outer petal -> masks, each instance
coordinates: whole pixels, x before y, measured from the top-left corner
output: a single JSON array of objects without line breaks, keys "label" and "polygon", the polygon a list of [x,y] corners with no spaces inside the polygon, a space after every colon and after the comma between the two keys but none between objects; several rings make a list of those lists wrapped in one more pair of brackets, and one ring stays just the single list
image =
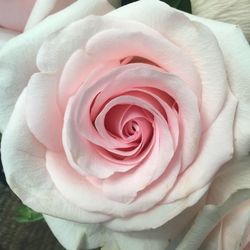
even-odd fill
[{"label": "outer petal", "polygon": [[82,224],[71,221],[64,220],[50,216],[44,215],[44,217],[51,230],[60,243],[68,250],[93,249],[97,248],[104,245],[105,240],[109,238],[110,236],[103,226],[96,224]]},{"label": "outer petal", "polygon": [[156,229],[148,230],[137,232],[118,232],[112,231],[100,225],[81,224],[70,221],[63,220],[55,218],[49,216],[45,216],[45,219],[52,231],[60,242],[65,248],[70,250],[95,248],[103,246],[102,250],[126,250],[130,249],[143,250],[147,249],[160,250],[165,250],[168,245],[177,237],[180,232],[182,232],[191,221],[205,200],[203,198],[196,206],[187,209],[178,216],[161,227]]},{"label": "outer petal", "polygon": [[[31,75],[37,71],[36,62],[36,57],[38,49],[45,39],[52,33],[79,19],[91,14],[101,15],[113,9],[113,8],[109,3],[104,0],[92,0],[90,1],[77,1],[69,7],[51,16],[39,24],[31,30],[10,41],[0,52],[0,98],[1,102],[0,109],[0,131],[3,131],[13,110],[15,103],[22,90],[27,84]],[[19,66],[25,63],[25,71]]]},{"label": "outer petal", "polygon": [[154,229],[136,232],[117,232],[113,231],[112,236],[121,250],[135,249],[138,250],[165,250],[174,240],[191,222],[203,203],[204,199],[203,199],[195,206],[187,209],[176,217],[168,222],[164,225],[158,228]]},{"label": "outer petal", "polygon": [[15,32],[7,29],[4,29],[0,27],[0,50],[6,42],[17,35],[19,34]]},{"label": "outer petal", "polygon": [[239,1],[231,0],[212,0],[208,1],[204,0],[192,0],[192,13],[195,15],[200,16],[211,19],[229,23],[235,24],[240,26],[245,34],[248,40],[250,41],[250,28],[249,24],[250,20],[250,15],[249,11],[250,7],[250,2],[247,0],[237,0]]},{"label": "outer petal", "polygon": [[[39,23],[42,20],[49,15],[57,12],[63,9],[76,1],[74,0],[36,0],[36,1],[25,27],[25,30],[27,30],[33,27]],[[84,1],[88,2],[86,0]]]},{"label": "outer petal", "polygon": [[17,0],[1,0],[0,3],[0,27],[2,27],[15,31],[21,32],[23,31],[28,18],[35,2],[35,0],[21,0],[23,1]]},{"label": "outer petal", "polygon": [[[209,129],[203,135],[203,140],[200,146],[200,152],[196,159],[184,173],[179,178],[175,186],[165,200],[167,203],[180,198],[193,192],[197,190],[210,183],[215,174],[220,170],[221,166],[231,159],[233,154],[233,124],[235,113],[236,106],[237,104],[235,98],[230,94],[224,108],[216,120]],[[192,179],[192,182],[188,181]]]},{"label": "outer petal", "polygon": [[[222,223],[223,227],[223,231],[222,240],[223,250],[229,249],[232,248],[242,250],[249,250],[250,248],[250,199],[242,203],[225,218]],[[234,237],[231,236],[234,235]]]},{"label": "outer petal", "polygon": [[[240,100],[235,121],[235,138],[236,152],[238,156],[247,156],[250,146],[250,126],[248,125],[250,118],[249,99],[250,101],[250,73],[249,69],[250,61],[250,48],[242,32],[237,26],[215,21],[184,13],[190,20],[199,22],[205,25],[213,32],[217,39],[225,61],[229,83],[234,95]],[[129,5],[124,6],[112,12],[108,15],[116,16],[123,19],[137,20],[152,27],[156,30],[158,30],[166,35],[177,30],[172,28],[172,23],[178,22],[182,20],[181,16],[173,22],[168,22],[167,15],[166,13],[169,13],[169,7],[165,4],[158,1],[148,1],[139,1]],[[188,33],[192,31],[190,28],[183,25],[180,34],[187,38],[179,40],[182,36],[169,35],[169,38],[176,42],[182,42],[179,44],[185,45],[189,44],[187,47],[188,51],[195,52],[198,48],[200,52],[196,55],[199,57],[200,53],[207,53],[207,48],[199,49],[199,47],[194,46],[190,46],[192,40],[194,36]],[[214,85],[215,96],[219,96],[214,103],[217,103],[218,99],[221,99],[221,92],[218,87],[218,81],[211,81],[207,87],[210,87],[203,93],[208,93],[207,91]],[[210,66],[214,68],[214,61],[210,59],[205,61],[213,62]],[[208,71],[206,67],[203,72],[208,73]],[[171,24],[169,28],[167,28],[167,23]],[[202,39],[199,33],[197,38]],[[215,67],[212,72],[217,72]],[[209,107],[210,111],[211,114],[211,107]]]},{"label": "outer petal", "polygon": [[[132,4],[124,6],[107,14],[110,16],[114,16],[120,19],[124,19],[135,20],[153,28],[153,30],[157,31],[162,34],[165,38],[173,43],[193,63],[200,76],[199,82],[202,86],[202,96],[201,111],[203,118],[203,128],[207,129],[216,118],[222,107],[227,95],[227,79],[225,71],[223,56],[218,45],[215,37],[212,32],[203,25],[192,22],[181,13],[177,12],[176,9],[171,8],[165,3],[155,0],[157,1],[138,1]],[[179,67],[185,72],[185,68]]]},{"label": "outer petal", "polygon": [[[213,231],[209,235],[207,239],[202,246],[202,249],[211,250],[213,249],[214,245],[217,245],[219,250],[235,249],[240,250],[244,248],[244,242],[246,245],[248,235],[250,228],[250,199],[239,203],[237,207],[231,211]],[[237,161],[228,163],[221,172],[214,183],[209,193],[207,203],[214,204],[218,204],[227,199],[228,199],[230,194],[234,192],[234,190],[250,187],[249,181],[250,177],[250,170],[249,166],[250,162],[250,158],[248,158],[241,162],[242,163],[237,163]]]},{"label": "outer petal", "polygon": [[236,118],[235,119],[235,139],[236,153],[239,157],[248,155],[250,146],[250,128],[249,124],[250,116],[250,111],[249,107],[250,103],[250,73],[249,69],[250,61],[250,48],[242,32],[238,26],[222,23],[207,19],[191,15],[185,14],[192,20],[197,21],[202,23],[212,30],[218,40],[221,49],[223,53],[227,69],[228,78],[231,89],[233,93],[239,101]]},{"label": "outer petal", "polygon": [[8,184],[26,205],[39,212],[78,221],[85,217],[87,223],[94,223],[108,220],[110,216],[101,215],[97,213],[89,213],[70,203],[63,197],[55,187],[46,170],[45,155],[46,152],[44,147],[37,141],[28,129],[25,119],[25,90],[18,100],[14,111],[8,126],[3,135],[1,145],[2,159],[4,170]]},{"label": "outer petal", "polygon": [[[248,157],[241,162],[233,161],[226,165],[224,170],[220,173],[212,186],[208,195],[208,205],[205,206],[199,214],[195,222],[178,247],[177,250],[190,250],[197,249],[208,235],[211,230],[216,226],[216,224],[222,220],[224,216],[230,212],[240,204],[245,201],[250,199],[250,170],[249,166],[250,158]],[[205,242],[201,249],[210,249],[211,246],[217,246],[208,241],[209,242]],[[216,240],[216,236],[214,239]]]},{"label": "outer petal", "polygon": [[63,149],[62,144],[62,133],[63,117],[59,110],[57,103],[57,92],[59,77],[56,75],[51,75],[39,73],[35,73],[31,78],[27,87],[27,93],[25,110],[26,112],[26,118],[29,129],[38,140],[41,143],[47,148],[52,150],[59,151]]}]

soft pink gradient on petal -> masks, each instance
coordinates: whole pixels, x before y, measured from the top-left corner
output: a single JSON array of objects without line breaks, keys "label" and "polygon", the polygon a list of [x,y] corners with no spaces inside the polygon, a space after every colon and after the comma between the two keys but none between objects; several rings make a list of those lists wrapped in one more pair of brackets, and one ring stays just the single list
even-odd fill
[{"label": "soft pink gradient on petal", "polygon": [[11,30],[5,29],[0,27],[0,50],[6,43],[6,42],[12,38],[13,38],[19,34],[19,33],[16,32]]},{"label": "soft pink gradient on petal", "polygon": [[[187,83],[197,95],[199,99],[201,92],[199,75],[189,58],[174,44],[170,41],[164,39],[161,34],[138,22],[113,20],[113,18],[103,17],[93,17],[93,16],[74,23],[44,43],[38,54],[38,66],[40,70],[49,71],[55,71],[62,67],[66,63],[65,69],[69,73],[63,73],[62,82],[64,77],[68,78],[62,85],[62,89],[63,93],[68,93],[72,94],[86,79],[88,72],[92,71],[99,64],[103,64],[113,60],[120,60],[132,56],[140,56],[153,62],[171,73],[178,74],[180,78],[187,82]],[[73,37],[78,33],[77,40],[73,43],[67,43],[63,37]],[[73,74],[70,72],[77,72],[82,68],[83,70],[82,74]],[[84,48],[81,52],[75,51],[86,46],[87,54]],[[164,46],[164,50],[158,49]],[[52,58],[59,58],[56,61]],[[101,44],[97,42],[103,40]],[[110,44],[110,40],[115,41]],[[69,76],[72,76],[71,82]],[[73,58],[68,61],[71,56]],[[123,30],[121,33],[121,26]],[[116,45],[121,44],[121,46]]]},{"label": "soft pink gradient on petal", "polygon": [[37,0],[1,0],[0,3],[0,27],[1,27],[15,31],[19,32],[23,32],[24,29],[27,21],[32,10],[33,6],[36,1]]},{"label": "soft pink gradient on petal", "polygon": [[71,4],[75,2],[75,0],[36,0],[30,16],[29,17],[25,26],[25,30],[27,30],[33,27],[43,20],[45,18],[50,15],[62,10],[67,7]]},{"label": "soft pink gradient on petal", "polygon": [[38,73],[32,76],[27,87],[26,108],[26,115],[27,123],[30,129],[36,138],[44,145],[50,150],[59,151],[63,150],[62,143],[62,135],[63,117],[59,110],[56,99],[57,94],[58,80],[59,79],[57,75],[53,75]]},{"label": "soft pink gradient on petal", "polygon": [[14,187],[13,190],[22,200],[26,205],[41,213],[49,214],[56,217],[60,217],[75,221],[84,221],[87,223],[97,223],[109,220],[111,217],[103,214],[93,213],[85,211],[78,206],[66,200],[56,187],[46,169],[46,161],[45,157],[46,153],[46,148],[40,143],[36,139],[30,131],[25,118],[26,98],[26,88],[22,93],[18,100],[13,113],[11,117],[10,124],[2,137],[1,146],[2,159],[7,180],[10,186]]},{"label": "soft pink gradient on petal", "polygon": [[[216,174],[220,167],[232,158],[233,152],[233,123],[236,109],[237,105],[237,101],[234,96],[230,93],[223,109],[218,117],[212,125],[202,136],[202,141],[200,147],[200,151],[196,159],[186,171],[180,176],[178,181],[175,186],[171,192],[166,198],[164,202],[168,203],[180,199],[201,188],[211,182],[212,177]],[[189,179],[196,180],[190,182]]]},{"label": "soft pink gradient on petal", "polygon": [[[8,42],[1,51],[0,62],[1,60],[0,76],[0,98],[1,102],[0,109],[0,130],[3,131],[7,125],[9,119],[13,110],[18,97],[26,86],[32,74],[38,71],[37,64],[41,45],[50,37],[52,33],[56,34],[58,30],[62,30],[79,19],[83,19],[90,15],[102,15],[114,9],[107,1],[93,0],[88,1],[82,0],[84,1],[78,1],[58,13],[52,15],[39,24],[32,28],[32,32],[25,32],[16,39],[12,39],[13,42]],[[64,53],[64,49],[62,54],[60,53],[61,56],[52,57],[52,61],[57,61],[55,58],[62,62],[61,58]],[[56,46],[53,46],[53,50],[61,44],[56,42]],[[79,31],[74,34],[79,36]],[[25,65],[25,70],[20,65]],[[45,63],[49,66],[48,62]],[[74,41],[78,39],[73,39]]]},{"label": "soft pink gradient on petal", "polygon": [[[150,27],[164,36],[165,40],[169,40],[182,51],[182,52],[194,65],[199,75],[199,84],[202,88],[202,107],[201,111],[203,115],[203,128],[205,129],[211,125],[219,113],[227,97],[225,89],[228,85],[227,72],[225,73],[224,56],[216,38],[221,35],[222,40],[227,40],[231,41],[231,39],[225,39],[226,36],[220,31],[224,30],[224,24],[200,18],[195,16],[182,13],[177,11],[161,1],[136,1],[129,6],[126,5],[107,14],[107,16],[114,17],[124,20],[132,20],[140,22]],[[229,47],[226,55],[231,55]],[[213,30],[217,30],[216,37],[213,33]],[[206,27],[206,24],[211,27],[211,30]],[[228,25],[233,29],[234,29],[234,25]],[[240,43],[245,42],[242,38]],[[229,56],[227,61],[231,61]],[[181,70],[186,70],[182,66]],[[228,30],[227,26],[224,31]],[[196,22],[192,22],[193,18]],[[232,68],[231,72],[235,72]],[[239,52],[234,55],[240,54]],[[234,46],[238,48],[240,46]]]},{"label": "soft pink gradient on petal", "polygon": [[[156,205],[164,196],[166,190],[170,189],[173,182],[176,178],[176,172],[178,172],[178,166],[174,165],[171,167],[171,171],[167,173],[171,177],[169,182],[163,181],[165,182],[156,183],[155,187],[150,189],[144,194],[140,196],[131,204],[120,203],[106,198],[102,193],[102,192],[88,182],[84,177],[80,177],[71,167],[67,162],[66,158],[61,154],[51,152],[47,152],[46,157],[46,167],[53,181],[60,192],[70,201],[74,204],[77,204],[85,210],[95,212],[100,212],[107,215],[111,215],[117,217],[125,217],[146,211]],[[164,217],[167,220],[171,219],[169,214],[165,214]]]}]

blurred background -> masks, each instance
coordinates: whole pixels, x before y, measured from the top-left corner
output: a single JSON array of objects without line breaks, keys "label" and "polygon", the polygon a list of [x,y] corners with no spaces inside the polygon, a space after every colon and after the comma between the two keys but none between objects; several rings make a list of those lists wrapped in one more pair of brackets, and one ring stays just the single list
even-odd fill
[{"label": "blurred background", "polygon": [[21,223],[16,220],[18,209],[23,205],[20,201],[7,186],[0,182],[0,246],[0,250],[62,250],[64,249],[57,241],[44,221],[42,220],[31,222]]}]

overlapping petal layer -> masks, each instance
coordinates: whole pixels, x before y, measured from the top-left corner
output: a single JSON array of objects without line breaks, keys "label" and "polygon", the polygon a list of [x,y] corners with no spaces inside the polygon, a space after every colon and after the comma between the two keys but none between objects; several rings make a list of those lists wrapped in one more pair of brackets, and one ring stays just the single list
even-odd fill
[{"label": "overlapping petal layer", "polygon": [[[112,229],[121,231],[142,230],[159,227],[172,219],[186,208],[196,204],[206,192],[213,177],[223,164],[233,156],[233,123],[237,102],[230,90],[223,54],[213,33],[203,25],[191,21],[182,14],[175,11],[159,1],[141,1],[133,4],[133,12],[124,7],[102,17],[92,16],[73,22],[65,28],[49,37],[38,50],[41,42],[36,42],[36,47],[32,53],[37,55],[35,64],[23,75],[21,87],[33,72],[40,71],[30,78],[28,86],[18,103],[12,117],[12,121],[21,120],[15,125],[10,125],[6,131],[7,135],[24,127],[27,134],[26,143],[31,142],[37,146],[32,149],[32,153],[24,158],[29,172],[34,154],[39,157],[38,171],[46,184],[44,188],[36,186],[33,180],[27,180],[24,186],[18,184],[16,191],[31,207],[38,208],[37,201],[43,204],[39,211],[45,212],[49,196],[53,200],[55,208],[47,211],[48,214],[81,222],[99,222]],[[5,165],[11,166],[11,156],[15,150],[25,151],[27,145],[18,149],[14,145],[23,137],[19,135],[6,143],[8,150],[12,148],[12,152],[5,152]],[[36,195],[31,199],[23,194],[27,186],[32,187]],[[64,198],[70,205],[62,212],[57,210]],[[162,17],[156,19],[150,14],[152,6]],[[10,183],[17,181],[11,171],[7,174]],[[46,21],[39,29],[30,32],[40,32],[47,27]],[[146,8],[147,12],[138,15],[140,8]],[[58,30],[61,26],[57,23],[51,30]],[[71,7],[77,14],[76,3]],[[25,117],[18,115],[23,107],[22,113]],[[33,56],[28,61],[35,61]],[[49,185],[50,196],[46,185]],[[62,15],[68,15],[66,10]]]}]

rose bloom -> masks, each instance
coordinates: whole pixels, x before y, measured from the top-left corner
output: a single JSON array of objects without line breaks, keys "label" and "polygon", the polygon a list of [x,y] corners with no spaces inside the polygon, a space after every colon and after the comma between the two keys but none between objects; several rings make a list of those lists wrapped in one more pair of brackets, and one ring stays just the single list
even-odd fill
[{"label": "rose bloom", "polygon": [[74,0],[0,0],[0,48],[10,39],[26,30],[31,28],[42,20],[50,14],[54,13],[64,8],[74,2]]},{"label": "rose bloom", "polygon": [[56,237],[67,249],[92,248],[102,246],[106,249],[149,249],[162,250],[171,245],[174,239],[186,228],[205,201],[206,194],[217,172],[232,158],[236,161],[246,156],[250,146],[249,110],[250,48],[239,27],[184,14],[157,0],[152,1],[142,0],[116,9],[106,0],[79,0],[67,8],[47,18],[30,30],[8,42],[0,52],[0,125],[3,132],[2,147],[2,158],[7,181],[12,189],[26,205],[43,214]]}]

